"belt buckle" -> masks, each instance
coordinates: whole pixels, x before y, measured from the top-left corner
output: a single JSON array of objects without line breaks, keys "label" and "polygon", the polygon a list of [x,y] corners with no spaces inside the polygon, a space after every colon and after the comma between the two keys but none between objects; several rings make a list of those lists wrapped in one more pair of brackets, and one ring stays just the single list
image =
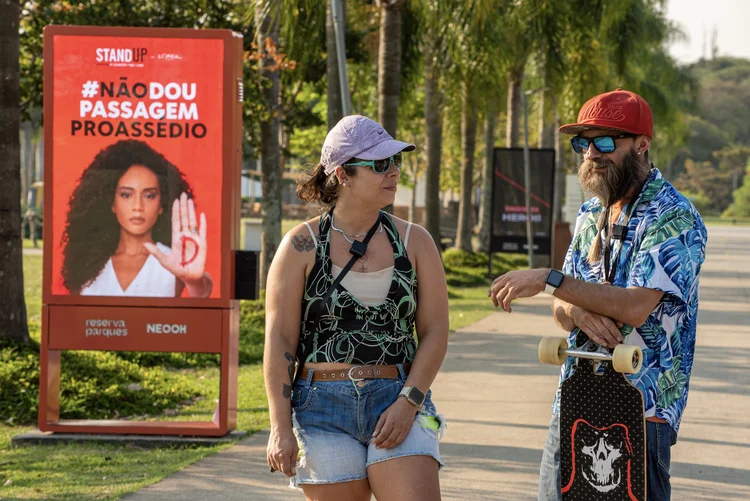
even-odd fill
[{"label": "belt buckle", "polygon": [[355,378],[352,374],[352,371],[356,369],[361,369],[362,366],[354,366],[349,369],[348,373],[348,377],[349,377],[351,381],[357,382],[364,381],[364,377],[359,378]]}]

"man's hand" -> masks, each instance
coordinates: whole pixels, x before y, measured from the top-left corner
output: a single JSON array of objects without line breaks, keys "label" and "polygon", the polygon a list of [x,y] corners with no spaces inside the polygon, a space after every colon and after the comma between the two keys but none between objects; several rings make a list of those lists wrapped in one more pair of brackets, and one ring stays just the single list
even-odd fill
[{"label": "man's hand", "polygon": [[571,317],[577,327],[581,329],[590,339],[601,345],[609,348],[613,348],[624,341],[619,330],[623,325],[621,322],[616,322],[609,318],[589,311],[583,308],[576,306],[572,306],[571,311]]},{"label": "man's hand", "polygon": [[511,271],[495,279],[488,293],[495,307],[502,306],[505,311],[512,312],[511,306],[511,302],[515,299],[535,296],[544,290],[546,279],[549,273],[549,269],[533,269],[531,270],[521,270]]}]

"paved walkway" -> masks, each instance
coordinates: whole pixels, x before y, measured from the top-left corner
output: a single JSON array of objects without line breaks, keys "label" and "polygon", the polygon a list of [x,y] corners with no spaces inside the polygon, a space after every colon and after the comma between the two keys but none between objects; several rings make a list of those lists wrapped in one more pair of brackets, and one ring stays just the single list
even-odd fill
[{"label": "paved walkway", "polygon": [[[563,335],[550,318],[550,298],[542,296],[519,302],[512,314],[496,313],[452,336],[446,361],[433,387],[437,409],[445,414],[449,426],[440,449],[447,465],[441,472],[443,500],[535,500],[539,461],[551,414],[551,401],[556,388],[558,369],[538,363],[536,352],[541,335]],[[750,228],[710,227],[708,257],[701,276],[701,305],[696,353],[689,402],[677,445],[672,449],[673,500],[750,500]],[[267,432],[261,432],[222,452],[194,464],[171,477],[124,498],[131,501],[182,500],[188,501],[208,499],[266,501],[304,499],[286,487],[287,483],[278,473],[269,475],[265,459]]]}]

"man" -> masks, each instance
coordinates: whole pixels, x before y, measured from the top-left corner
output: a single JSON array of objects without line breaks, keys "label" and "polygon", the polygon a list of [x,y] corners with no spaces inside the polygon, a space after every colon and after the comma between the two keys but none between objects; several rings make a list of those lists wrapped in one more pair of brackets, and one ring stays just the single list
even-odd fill
[{"label": "man", "polygon": [[[576,135],[571,140],[574,150],[584,156],[578,172],[583,189],[596,196],[581,207],[576,223],[574,236],[561,273],[555,270],[539,269],[510,272],[494,280],[489,293],[494,304],[510,312],[512,299],[535,296],[544,290],[554,296],[553,313],[558,325],[570,332],[569,345],[579,347],[589,338],[609,349],[623,342],[642,347],[644,360],[641,372],[627,376],[643,393],[646,416],[647,496],[648,501],[670,500],[670,446],[674,444],[687,397],[694,352],[698,303],[698,275],[705,256],[706,230],[701,217],[689,201],[674,188],[647,159],[653,135],[652,113],[646,101],[635,93],[618,89],[592,98],[581,108],[577,123],[560,127],[561,132]],[[559,416],[560,391],[558,387],[549,434],[546,442],[540,471],[539,500],[561,500]],[[575,361],[569,357],[562,369],[560,383],[573,373]]]}]

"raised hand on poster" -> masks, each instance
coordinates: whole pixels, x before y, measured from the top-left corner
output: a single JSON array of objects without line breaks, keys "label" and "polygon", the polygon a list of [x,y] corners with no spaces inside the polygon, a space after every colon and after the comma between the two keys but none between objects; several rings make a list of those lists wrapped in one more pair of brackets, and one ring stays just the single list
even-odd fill
[{"label": "raised hand on poster", "polygon": [[200,224],[197,224],[194,200],[188,198],[186,193],[182,193],[179,199],[174,200],[172,211],[172,236],[171,251],[168,255],[163,253],[152,243],[144,244],[149,252],[158,260],[163,267],[184,283],[191,297],[209,297],[212,287],[212,280],[205,270],[207,251],[207,226],[205,213],[200,214]]}]

